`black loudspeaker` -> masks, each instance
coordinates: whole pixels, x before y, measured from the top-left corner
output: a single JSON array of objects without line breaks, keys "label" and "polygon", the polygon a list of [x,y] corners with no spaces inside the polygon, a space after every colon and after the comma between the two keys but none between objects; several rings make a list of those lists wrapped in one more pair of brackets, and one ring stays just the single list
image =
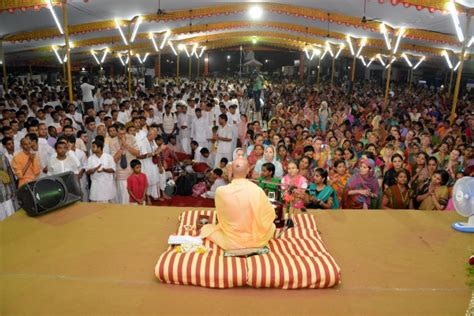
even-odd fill
[{"label": "black loudspeaker", "polygon": [[148,75],[146,75],[145,78],[145,87],[146,89],[150,89],[153,88],[153,81],[152,76]]},{"label": "black loudspeaker", "polygon": [[26,184],[20,187],[17,192],[17,196],[21,207],[26,211],[29,216],[37,216],[54,210],[81,200],[82,196],[82,193],[76,178],[72,171],[61,174],[45,177]]}]

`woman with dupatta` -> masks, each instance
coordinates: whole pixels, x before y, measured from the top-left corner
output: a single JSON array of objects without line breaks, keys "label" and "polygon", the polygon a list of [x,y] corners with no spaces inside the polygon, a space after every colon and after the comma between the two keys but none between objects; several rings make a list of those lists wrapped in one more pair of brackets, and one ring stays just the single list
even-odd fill
[{"label": "woman with dupatta", "polygon": [[284,146],[283,144],[278,146],[277,156],[277,160],[281,163],[284,175],[287,172],[288,168],[288,164],[290,161],[288,157],[288,151],[285,145]]},{"label": "woman with dupatta", "polygon": [[282,188],[284,191],[284,197],[289,194],[288,192],[290,187],[294,187],[295,191],[294,195],[295,199],[292,206],[297,209],[302,209],[304,206],[304,198],[305,194],[304,192],[308,185],[307,183],[307,179],[303,176],[299,174],[298,165],[293,161],[288,164],[288,174],[283,177],[281,181],[283,185]]},{"label": "woman with dupatta", "polygon": [[373,200],[377,199],[379,192],[379,187],[378,182],[374,175],[375,164],[372,159],[363,158],[359,162],[359,171],[354,174],[348,181],[343,194],[343,208],[348,209],[368,209],[370,206]]},{"label": "woman with dupatta", "polygon": [[419,207],[420,210],[443,210],[446,206],[449,199],[449,193],[448,189],[447,184],[449,180],[449,173],[443,170],[439,170],[434,173],[428,186],[424,187],[423,190],[424,192],[416,197],[416,200],[421,203]]},{"label": "woman with dupatta", "polygon": [[330,184],[336,193],[337,198],[339,202],[342,202],[344,189],[351,175],[348,171],[344,159],[337,159],[334,164],[333,170],[330,176]]},{"label": "woman with dupatta", "polygon": [[316,209],[335,209],[339,208],[339,203],[337,198],[336,193],[332,187],[327,184],[328,172],[322,168],[316,168],[314,171],[313,183],[309,184],[309,193],[305,197],[305,203],[307,208]]},{"label": "woman with dupatta", "polygon": [[275,151],[275,147],[272,145],[270,145],[265,148],[263,158],[257,161],[256,165],[255,166],[253,174],[253,178],[257,178],[261,176],[262,165],[268,162],[272,163],[274,165],[275,169],[274,177],[278,178],[282,178],[283,176],[283,171],[282,164],[277,160],[277,156]]},{"label": "woman with dupatta", "polygon": [[401,169],[395,173],[395,179],[396,183],[388,187],[384,192],[382,200],[382,209],[413,209],[413,192],[409,189],[408,185],[410,178],[409,172],[405,169]]}]

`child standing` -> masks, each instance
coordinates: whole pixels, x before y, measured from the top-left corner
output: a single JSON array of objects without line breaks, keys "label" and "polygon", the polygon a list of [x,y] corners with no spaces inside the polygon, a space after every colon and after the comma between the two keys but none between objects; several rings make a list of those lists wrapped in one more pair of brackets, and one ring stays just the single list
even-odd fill
[{"label": "child standing", "polygon": [[137,159],[133,159],[130,163],[133,172],[127,179],[127,188],[129,195],[129,202],[133,204],[136,203],[142,205],[146,203],[146,191],[148,186],[148,182],[147,177],[143,172],[142,174],[141,166],[141,162]]}]

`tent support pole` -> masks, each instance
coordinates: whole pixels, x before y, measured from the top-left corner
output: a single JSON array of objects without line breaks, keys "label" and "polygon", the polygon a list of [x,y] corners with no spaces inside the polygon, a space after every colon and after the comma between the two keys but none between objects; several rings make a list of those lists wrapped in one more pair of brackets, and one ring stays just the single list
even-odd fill
[{"label": "tent support pole", "polygon": [[464,62],[464,58],[466,47],[467,41],[471,40],[470,39],[470,32],[471,18],[473,10],[472,8],[465,13],[467,14],[466,29],[467,34],[465,35],[465,39],[463,43],[461,52],[460,57],[460,64],[458,70],[456,81],[451,112],[450,119],[450,125],[452,126],[454,122],[456,113],[456,107],[458,99],[460,87],[460,84],[463,70]]},{"label": "tent support pole", "polygon": [[68,21],[67,6],[67,2],[68,1],[64,0],[62,2],[63,19],[63,23],[65,42],[66,49],[67,67],[67,76],[68,88],[69,102],[73,104],[73,94],[72,81],[71,60],[69,36]]}]

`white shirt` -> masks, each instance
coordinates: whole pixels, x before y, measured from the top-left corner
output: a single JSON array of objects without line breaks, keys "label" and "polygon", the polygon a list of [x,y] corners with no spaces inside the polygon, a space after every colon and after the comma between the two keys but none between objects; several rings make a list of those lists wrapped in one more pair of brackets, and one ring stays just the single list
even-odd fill
[{"label": "white shirt", "polygon": [[[95,201],[107,201],[111,200],[115,198],[116,192],[113,173],[99,172],[95,172],[90,176],[91,180],[90,196],[90,200]],[[100,170],[105,169],[103,168],[116,170],[116,165],[111,155],[103,153],[100,158],[96,154],[91,155],[88,159],[87,170],[93,169],[100,165],[101,165]]]},{"label": "white shirt", "polygon": [[118,112],[117,121],[123,123],[121,124],[125,124],[129,122],[130,120],[130,118],[127,111],[120,111]]},{"label": "white shirt", "polygon": [[50,146],[45,138],[38,138],[38,151],[39,161],[40,159],[41,172],[40,177],[45,175],[47,174],[43,173],[43,169],[48,166],[49,161],[52,157],[56,155],[56,153],[54,149]]},{"label": "white shirt", "polygon": [[163,113],[162,121],[163,127],[164,132],[167,134],[171,134],[172,130],[173,132],[174,127],[177,122],[176,116],[174,114],[170,113],[170,115],[168,115],[165,113]]},{"label": "white shirt", "polygon": [[[191,131],[190,133],[191,125],[191,118],[188,114],[184,113],[179,113],[177,119],[178,123],[179,135],[180,139],[190,138],[190,137]],[[183,129],[182,127],[187,127]]]},{"label": "white shirt", "polygon": [[233,149],[232,148],[233,131],[230,125],[226,123],[225,127],[219,126],[218,132],[218,136],[223,138],[227,138],[231,140],[232,141],[224,141],[218,140],[217,150],[217,154],[218,153],[228,154],[231,153]]},{"label": "white shirt", "polygon": [[211,126],[204,117],[199,117],[201,118],[197,118],[192,121],[191,130],[191,138],[199,143],[200,146],[205,146],[206,144],[208,149],[209,149],[208,144],[212,134]]},{"label": "white shirt", "polygon": [[83,102],[93,102],[94,100],[93,96],[92,91],[95,87],[94,86],[87,83],[83,83],[81,86],[82,94],[83,97],[82,98]]},{"label": "white shirt", "polygon": [[74,159],[72,155],[67,155],[65,160],[60,160],[56,157],[55,156],[51,157],[48,163],[48,170],[47,174],[50,175],[55,175],[66,172],[71,171],[75,174],[78,174],[80,169],[79,161],[74,157]]},{"label": "white shirt", "polygon": [[79,130],[83,128],[78,124],[75,122],[83,122],[82,114],[77,112],[76,112],[73,114],[68,113],[67,112],[66,117],[69,117],[73,122],[73,127],[77,130]]},{"label": "white shirt", "polygon": [[206,197],[209,198],[214,199],[215,197],[215,193],[218,187],[220,187],[226,185],[225,179],[219,178],[215,180],[210,189],[210,191],[207,191],[205,194]]}]

